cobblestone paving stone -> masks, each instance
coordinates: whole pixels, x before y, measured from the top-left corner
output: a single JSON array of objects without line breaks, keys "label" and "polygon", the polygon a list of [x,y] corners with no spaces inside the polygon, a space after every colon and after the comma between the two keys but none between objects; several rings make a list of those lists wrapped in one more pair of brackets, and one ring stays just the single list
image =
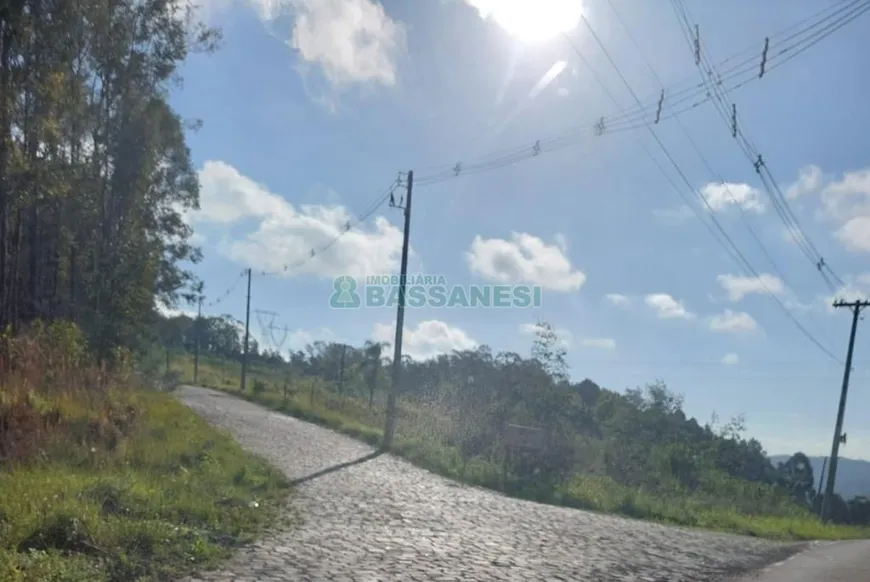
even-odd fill
[{"label": "cobblestone paving stone", "polygon": [[[388,454],[298,484],[291,503],[304,522],[242,549],[218,571],[199,574],[182,582],[266,581],[406,582],[489,581],[573,581],[700,582],[722,580],[786,557],[801,547],[752,538],[689,530],[513,499],[480,488],[458,485]],[[342,435],[211,390],[183,386],[179,391],[183,401],[210,422],[231,432],[242,445],[268,459],[294,480],[374,452],[371,447]]]}]

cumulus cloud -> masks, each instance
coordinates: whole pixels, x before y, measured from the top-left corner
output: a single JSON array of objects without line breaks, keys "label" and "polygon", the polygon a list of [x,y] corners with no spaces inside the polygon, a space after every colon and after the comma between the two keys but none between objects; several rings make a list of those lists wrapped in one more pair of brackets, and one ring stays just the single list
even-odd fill
[{"label": "cumulus cloud", "polygon": [[728,365],[736,365],[739,361],[739,356],[734,353],[729,353],[722,357],[722,363]]},{"label": "cumulus cloud", "polygon": [[870,273],[866,273],[855,276],[847,277],[844,285],[831,296],[825,298],[825,303],[829,310],[833,310],[832,303],[836,300],[841,300],[849,302],[860,300],[866,300],[870,299]]},{"label": "cumulus cloud", "polygon": [[730,301],[737,302],[744,298],[747,295],[756,293],[761,294],[768,292],[778,295],[784,293],[785,286],[782,280],[775,276],[768,274],[761,274],[757,277],[750,277],[728,274],[718,275],[717,280],[722,287],[726,292]]},{"label": "cumulus cloud", "polygon": [[710,329],[715,332],[730,333],[739,333],[755,331],[758,327],[757,323],[748,313],[742,312],[735,312],[726,308],[724,313],[711,317],[709,323]]},{"label": "cumulus cloud", "polygon": [[627,295],[616,293],[610,293],[605,296],[605,300],[613,305],[618,306],[626,306],[630,303],[630,299]]},{"label": "cumulus cloud", "polygon": [[[293,49],[304,63],[319,67],[327,80],[337,87],[355,83],[371,82],[389,86],[394,85],[397,79],[396,60],[406,47],[406,32],[403,24],[392,19],[378,0],[176,0],[181,3],[195,7],[200,18],[208,22],[213,21],[234,5],[246,5],[255,11],[259,18]],[[276,29],[283,26],[287,17],[289,26],[284,32]]]},{"label": "cumulus cloud", "polygon": [[677,300],[670,295],[663,293],[657,294],[649,294],[644,299],[647,306],[654,310],[660,319],[691,319],[695,316],[686,309],[682,302]]},{"label": "cumulus cloud", "polygon": [[[224,236],[216,250],[225,257],[258,270],[293,276],[307,274],[323,278],[332,278],[339,275],[362,277],[369,274],[395,271],[398,267],[401,251],[402,233],[385,218],[377,216],[372,227],[356,227],[345,233],[347,225],[355,220],[348,209],[339,205],[302,205],[296,208],[283,198],[238,172],[235,168],[221,161],[207,161],[199,173],[201,185],[201,209],[188,215],[188,220],[195,226],[223,230]],[[235,236],[231,232],[241,228],[247,230],[246,234]],[[316,256],[311,257],[312,248]]]},{"label": "cumulus cloud", "polygon": [[473,241],[470,250],[464,254],[469,267],[472,272],[492,281],[510,284],[533,284],[556,291],[576,291],[585,283],[586,277],[584,273],[574,268],[564,251],[564,239],[557,238],[557,244],[547,244],[540,238],[524,233],[512,233],[510,240],[500,239],[485,239],[478,235]]},{"label": "cumulus cloud", "polygon": [[327,78],[335,85],[343,85],[360,82],[374,82],[386,85],[394,85],[396,81],[396,58],[405,46],[405,28],[391,18],[379,2],[371,0],[290,0],[296,16],[290,44],[306,62],[319,65]]},{"label": "cumulus cloud", "polygon": [[156,300],[155,303],[155,308],[159,314],[167,318],[173,318],[182,316],[186,316],[190,318],[197,318],[197,311],[192,309],[177,308],[171,308],[167,306],[160,301]]},{"label": "cumulus cloud", "polygon": [[821,188],[823,181],[823,177],[821,169],[817,166],[813,165],[808,165],[799,171],[798,179],[786,189],[785,196],[790,199],[796,199],[805,195],[814,193]]},{"label": "cumulus cloud", "polygon": [[[449,353],[454,350],[469,350],[477,348],[479,344],[460,328],[451,326],[443,321],[435,320],[427,320],[419,323],[416,328],[403,327],[403,352],[416,360],[424,360],[434,358],[441,354]],[[395,338],[395,323],[389,324],[376,323],[374,328],[373,339],[379,342],[386,342],[392,344]]]},{"label": "cumulus cloud", "polygon": [[836,237],[843,245],[847,249],[854,252],[861,252],[870,253],[870,215],[850,219],[836,231]]},{"label": "cumulus cloud", "polygon": [[848,251],[870,253],[870,168],[845,173],[841,180],[830,182],[821,189],[821,200],[822,206],[819,213],[820,218],[828,220],[838,225],[834,235]]},{"label": "cumulus cloud", "polygon": [[762,194],[759,190],[744,183],[726,183],[709,183],[702,187],[700,193],[707,201],[712,211],[724,211],[730,206],[737,205],[747,211],[762,213],[765,209],[762,199]]}]

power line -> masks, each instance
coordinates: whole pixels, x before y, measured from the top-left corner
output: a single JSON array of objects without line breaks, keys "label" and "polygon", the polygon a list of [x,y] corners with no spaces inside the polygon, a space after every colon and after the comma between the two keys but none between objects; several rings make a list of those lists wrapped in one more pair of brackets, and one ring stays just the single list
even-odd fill
[{"label": "power line", "polygon": [[[711,212],[709,217],[733,251],[731,253],[726,245],[722,245],[731,258],[742,264],[743,268],[756,278],[769,296],[773,299],[806,337],[824,353],[834,360],[839,361],[837,357],[814,337],[797,319],[775,294],[768,289],[758,273],[732,240],[716,218],[706,197],[700,196],[701,200]],[[640,101],[635,92],[587,19],[582,17],[584,22],[596,43],[619,76],[637,104],[640,105]],[[651,126],[647,122],[646,127],[690,191],[694,191],[692,184]],[[579,50],[568,35],[565,36],[571,47],[596,77],[599,83],[619,108],[619,103],[613,95],[599,79],[588,61]],[[644,149],[681,197],[686,200],[682,192],[663,169],[644,145]],[[709,228],[709,224],[706,223],[693,205],[689,204],[700,220]],[[717,241],[722,244],[721,240],[714,235]]]},{"label": "power line", "polygon": [[[593,124],[575,128],[557,136],[539,140],[529,144],[496,151],[486,155],[472,163],[441,164],[424,167],[422,172],[430,171],[416,179],[418,187],[453,179],[457,176],[491,171],[515,164],[540,155],[574,145],[579,138],[586,138],[591,133],[599,135],[632,131],[645,126],[645,120],[648,110],[658,111],[657,120],[659,122],[679,116],[715,98],[707,86],[706,80],[684,89],[667,93],[667,103],[662,105],[664,90],[644,105],[638,100],[636,109],[628,111],[622,109],[618,115],[600,118]],[[772,65],[767,67],[768,72],[783,64],[775,61],[779,58],[790,60],[855,19],[870,7],[870,1],[855,10],[855,4],[860,4],[863,0],[856,0],[846,6],[842,6],[819,18],[827,9],[815,14],[768,38],[768,40],[791,30],[810,19],[814,22],[785,37],[784,42],[812,32],[807,46],[807,39],[802,39],[771,53],[768,47],[752,57],[732,66],[718,75],[717,83],[729,91],[737,90],[749,82],[760,78],[758,74],[758,68],[762,58]],[[734,55],[721,63],[719,67],[739,56]],[[736,81],[729,86],[728,81]]]},{"label": "power line", "polygon": [[402,183],[402,175],[400,174],[386,189],[381,191],[359,216],[355,221],[347,221],[338,235],[333,238],[326,244],[318,249],[311,248],[308,256],[301,260],[294,263],[284,264],[281,270],[269,272],[264,269],[255,274],[262,276],[273,275],[279,275],[297,269],[322,254],[334,245],[344,236],[353,229],[364,223],[370,217],[382,206],[394,196],[395,191]]},{"label": "power line", "polygon": [[[723,188],[731,201],[738,209],[740,216],[752,238],[761,250],[764,256],[778,277],[783,281],[787,288],[794,289],[756,232],[752,225],[742,204],[733,193],[729,185],[720,174],[713,169],[710,163],[679,117],[676,117],[675,121],[708,171],[712,174]],[[612,0],[606,0],[616,18],[634,46],[640,54],[647,68],[658,82],[663,86],[663,82],[624,20]]]},{"label": "power line", "polygon": [[[799,248],[819,273],[831,291],[836,292],[837,286],[831,282],[831,277],[843,287],[843,280],[834,272],[801,226],[798,219],[778,185],[765,161],[747,136],[736,114],[736,105],[731,104],[730,121],[728,111],[728,89],[720,86],[715,80],[718,74],[701,42],[697,24],[694,25],[696,37],[692,38],[693,25],[687,9],[681,0],[672,0],[681,30],[695,57],[695,62],[701,74],[702,82],[710,87],[714,105],[721,118],[729,126],[741,149],[755,169],[777,213]],[[870,2],[857,1],[851,3],[847,8],[857,8],[838,21],[840,25],[813,40],[813,45],[870,9]],[[766,62],[761,60],[759,77],[763,76]],[[707,69],[706,76],[702,66]]]},{"label": "power line", "polygon": [[220,295],[209,303],[204,304],[205,307],[212,307],[217,305],[221,303],[230,296],[244,276],[246,275],[246,270],[242,270],[232,284]]}]

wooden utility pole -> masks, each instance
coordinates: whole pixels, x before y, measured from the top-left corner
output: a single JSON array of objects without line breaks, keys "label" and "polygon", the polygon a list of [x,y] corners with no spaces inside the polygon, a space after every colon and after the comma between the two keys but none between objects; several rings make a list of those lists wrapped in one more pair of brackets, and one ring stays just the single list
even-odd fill
[{"label": "wooden utility pole", "polygon": [[858,322],[861,310],[870,306],[870,301],[860,301],[846,302],[838,299],[833,305],[836,309],[845,307],[851,309],[853,315],[842,386],[829,465],[825,492],[822,502],[821,520],[830,521],[831,501],[833,497],[840,444],[846,442],[846,435],[842,431],[848,389],[852,365],[853,352]]},{"label": "wooden utility pole", "polygon": [[240,389],[243,394],[246,390],[246,382],[248,355],[249,339],[250,308],[251,290],[251,282],[252,272],[251,268],[247,268],[247,286],[246,309],[245,330],[243,347]]},{"label": "wooden utility pole", "polygon": [[198,313],[196,321],[195,340],[195,352],[193,381],[195,385],[198,383],[198,368],[199,362],[201,334],[202,332],[201,328],[202,308],[203,297],[200,294],[198,301]]},{"label": "wooden utility pole", "polygon": [[388,396],[386,424],[382,448],[387,451],[392,447],[396,426],[396,399],[398,387],[401,380],[402,358],[402,347],[405,301],[407,269],[409,246],[412,194],[413,188],[413,171],[408,171],[406,188],[407,186],[406,198],[403,206],[401,202],[397,205],[391,204],[404,210],[404,230],[400,274],[399,289],[392,371],[392,380]]}]

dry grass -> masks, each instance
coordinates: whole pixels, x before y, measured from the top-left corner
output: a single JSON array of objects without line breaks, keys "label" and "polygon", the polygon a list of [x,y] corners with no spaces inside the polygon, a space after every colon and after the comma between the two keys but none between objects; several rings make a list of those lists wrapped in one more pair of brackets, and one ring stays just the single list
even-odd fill
[{"label": "dry grass", "polygon": [[114,366],[98,366],[89,361],[85,344],[75,326],[57,322],[49,327],[38,326],[25,335],[14,338],[5,333],[0,340],[0,491],[0,581],[117,581],[165,579],[213,563],[271,521],[289,486],[282,476],[264,462],[242,451],[231,438],[218,432],[170,395],[146,388],[135,378],[129,355],[118,352]]}]

